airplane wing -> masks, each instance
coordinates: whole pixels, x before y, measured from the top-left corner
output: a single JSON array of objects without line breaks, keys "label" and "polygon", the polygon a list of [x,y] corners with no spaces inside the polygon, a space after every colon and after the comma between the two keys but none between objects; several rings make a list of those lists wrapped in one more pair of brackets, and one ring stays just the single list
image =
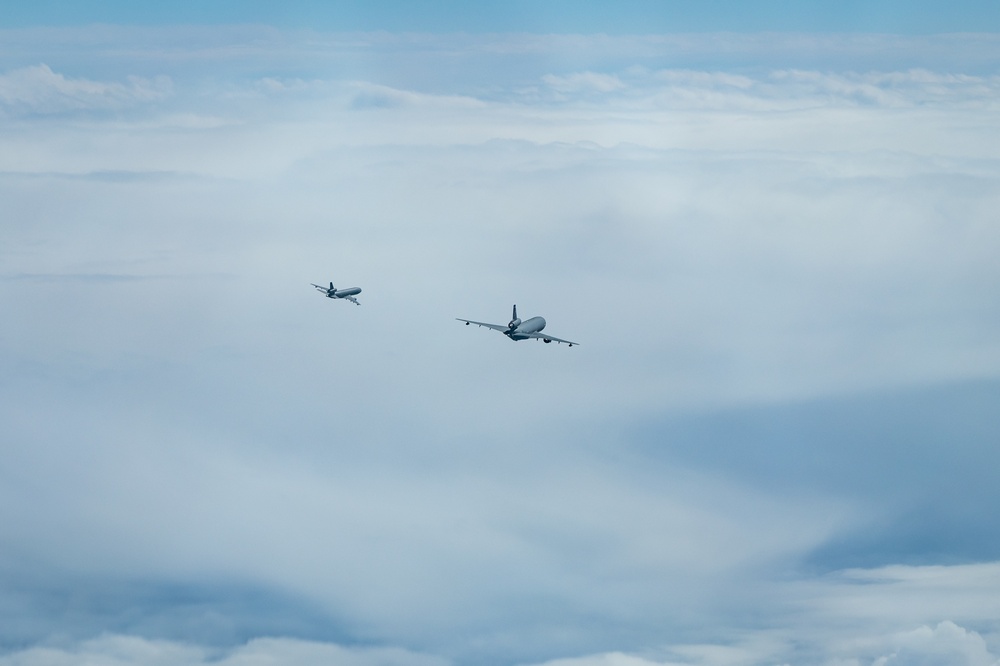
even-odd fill
[{"label": "airplane wing", "polygon": [[478,326],[485,327],[502,332],[505,332],[509,330],[509,326],[481,322],[456,318],[459,321],[465,322],[467,324],[474,324]]},{"label": "airplane wing", "polygon": [[360,305],[360,304],[354,297],[350,296],[345,296],[341,297],[343,298],[350,301],[356,305]]},{"label": "airplane wing", "polygon": [[579,343],[561,339],[544,333],[528,333],[522,334],[526,337],[534,338],[538,339],[549,340],[559,343],[565,343],[572,346],[581,344]]}]

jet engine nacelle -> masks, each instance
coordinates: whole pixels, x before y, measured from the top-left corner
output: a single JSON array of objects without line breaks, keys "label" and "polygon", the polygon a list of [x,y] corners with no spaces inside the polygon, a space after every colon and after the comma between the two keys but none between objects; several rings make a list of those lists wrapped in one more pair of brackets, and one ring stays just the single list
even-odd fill
[{"label": "jet engine nacelle", "polygon": [[518,327],[521,323],[521,319],[517,318],[515,318],[510,321],[508,325],[508,328],[512,330]]},{"label": "jet engine nacelle", "polygon": [[552,342],[552,340],[547,338],[543,338],[543,342],[547,344]]}]

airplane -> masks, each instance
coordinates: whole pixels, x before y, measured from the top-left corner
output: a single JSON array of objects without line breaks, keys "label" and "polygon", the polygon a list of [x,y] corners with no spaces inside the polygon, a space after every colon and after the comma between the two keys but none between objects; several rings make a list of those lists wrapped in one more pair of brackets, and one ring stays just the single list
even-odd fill
[{"label": "airplane", "polygon": [[317,290],[325,294],[328,298],[335,299],[345,299],[350,301],[356,305],[361,305],[353,296],[362,292],[361,288],[357,287],[353,287],[342,289],[336,289],[331,281],[328,288],[317,284],[311,283]]},{"label": "airplane", "polygon": [[459,321],[465,322],[466,325],[475,324],[481,327],[485,327],[499,331],[514,341],[535,338],[547,343],[554,341],[558,343],[566,343],[570,347],[580,344],[545,334],[540,333],[545,327],[546,323],[544,318],[537,316],[522,322],[517,315],[516,304],[513,308],[512,319],[506,326],[456,318]]}]

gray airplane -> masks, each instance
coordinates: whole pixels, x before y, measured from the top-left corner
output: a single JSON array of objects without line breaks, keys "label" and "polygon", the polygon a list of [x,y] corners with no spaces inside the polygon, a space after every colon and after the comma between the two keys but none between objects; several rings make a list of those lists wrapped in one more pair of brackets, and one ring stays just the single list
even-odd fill
[{"label": "gray airplane", "polygon": [[357,287],[353,287],[337,290],[330,281],[329,288],[312,283],[317,290],[325,294],[328,298],[335,299],[345,299],[350,301],[356,305],[361,305],[353,296],[362,292],[361,288]]},{"label": "gray airplane", "polygon": [[473,324],[499,331],[514,341],[529,339],[540,339],[547,343],[554,341],[558,343],[566,343],[571,347],[580,343],[563,340],[550,335],[539,333],[545,328],[546,322],[544,318],[537,316],[522,322],[517,315],[516,305],[513,305],[512,319],[507,325],[493,324],[456,318],[468,325]]}]

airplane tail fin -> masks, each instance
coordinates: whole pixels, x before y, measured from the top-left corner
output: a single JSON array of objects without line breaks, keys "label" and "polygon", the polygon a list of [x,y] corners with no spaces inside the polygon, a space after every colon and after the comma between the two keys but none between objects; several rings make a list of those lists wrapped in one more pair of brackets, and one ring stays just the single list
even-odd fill
[{"label": "airplane tail fin", "polygon": [[516,305],[513,306],[512,318],[508,325],[508,330],[512,331],[519,326],[521,322],[517,315]]},{"label": "airplane tail fin", "polygon": [[331,280],[331,282],[328,284],[330,285],[329,287],[330,291],[335,291],[335,289],[334,285]]}]

